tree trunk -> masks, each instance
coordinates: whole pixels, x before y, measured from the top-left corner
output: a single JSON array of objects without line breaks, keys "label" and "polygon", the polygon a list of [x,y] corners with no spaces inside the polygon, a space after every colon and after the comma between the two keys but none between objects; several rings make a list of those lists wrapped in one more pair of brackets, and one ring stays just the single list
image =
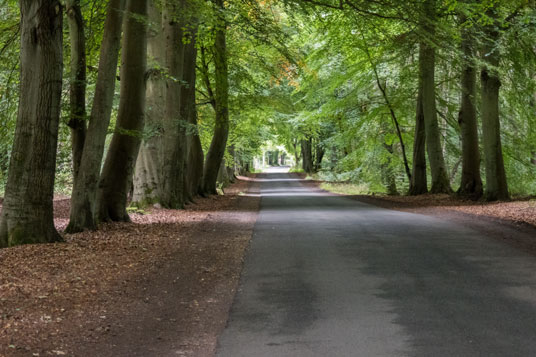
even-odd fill
[{"label": "tree trunk", "polygon": [[[461,87],[461,107],[458,118],[461,131],[462,147],[462,174],[460,187],[458,191],[460,195],[466,196],[476,199],[480,198],[483,192],[483,188],[480,173],[480,157],[476,108],[475,104],[476,96],[476,69],[474,63],[474,42],[473,31],[470,29],[464,29],[461,34],[462,41],[461,46],[463,57],[462,62]],[[465,17],[462,15],[461,20],[462,24],[466,21]]]},{"label": "tree trunk", "polygon": [[228,89],[228,68],[226,48],[226,22],[224,18],[224,5],[223,0],[213,0],[217,8],[217,24],[215,32],[214,55],[216,88],[215,92],[216,102],[216,106],[215,110],[216,114],[214,132],[211,144],[207,154],[203,177],[203,191],[208,194],[216,194],[216,184],[218,172],[225,152],[229,130]]},{"label": "tree trunk", "polygon": [[323,158],[325,154],[325,150],[318,142],[315,149],[316,152],[314,166],[314,171],[317,172],[321,169],[321,165]]},{"label": "tree trunk", "polygon": [[422,81],[419,77],[419,85],[416,110],[416,118],[415,133],[413,149],[413,159],[412,172],[409,191],[409,195],[420,195],[428,192],[427,185],[426,158],[425,150],[426,138],[424,118],[422,102]]},{"label": "tree trunk", "polygon": [[190,197],[192,198],[201,193],[203,171],[204,155],[199,135],[197,121],[196,96],[196,61],[197,57],[196,38],[196,30],[194,30],[190,41],[185,47],[184,58],[184,79],[187,83],[187,86],[183,88],[185,102],[183,106],[184,107],[190,129],[188,131],[188,155],[186,168],[187,170],[187,176],[186,180],[188,187]]},{"label": "tree trunk", "polygon": [[53,219],[53,200],[57,142],[59,121],[63,63],[62,54],[62,4],[56,0],[20,0],[21,20],[21,48],[20,55],[21,67],[19,107],[5,196],[0,224],[0,247],[5,247],[28,243],[41,243],[59,241],[63,240],[55,229]]},{"label": "tree trunk", "polygon": [[[485,162],[486,181],[485,198],[490,201],[495,200],[505,200],[509,198],[506,175],[504,166],[500,133],[499,104],[499,92],[501,84],[497,70],[500,61],[499,42],[500,33],[497,28],[498,24],[495,20],[494,23],[485,27],[484,32],[485,36],[482,51],[483,56],[482,60],[485,65],[481,72],[482,108],[481,108],[483,139],[483,146]],[[497,19],[496,9],[490,9],[487,15],[492,19]]]},{"label": "tree trunk", "polygon": [[68,125],[71,129],[71,133],[73,172],[74,181],[78,175],[86,134],[86,54],[84,28],[84,23],[80,5],[80,0],[67,0],[66,3],[69,26],[71,50],[71,61],[70,65],[71,69],[70,98],[70,117]]},{"label": "tree trunk", "polygon": [[386,161],[381,163],[380,165],[383,183],[386,189],[388,195],[399,195],[397,188],[396,181],[396,177],[392,167],[392,157],[394,153],[393,145],[384,143],[384,148],[390,153]]},{"label": "tree trunk", "polygon": [[115,87],[117,67],[121,37],[121,30],[125,5],[126,0],[111,0],[108,5],[100,56],[96,87],[91,114],[78,175],[75,181],[71,198],[70,222],[66,229],[67,233],[74,233],[89,229],[93,230],[97,228],[96,203],[98,185],[106,137],[112,110]]},{"label": "tree trunk", "polygon": [[166,88],[163,74],[160,68],[164,68],[165,48],[165,40],[162,29],[162,14],[155,5],[154,1],[149,1],[149,21],[156,30],[149,32],[147,42],[147,52],[148,58],[152,61],[148,70],[146,93],[146,114],[145,135],[137,158],[133,183],[133,201],[145,205],[159,202],[159,191],[161,180],[161,167],[160,163],[161,159],[162,131],[162,119],[164,115],[164,110],[162,110],[162,104],[165,100],[165,94]]},{"label": "tree trunk", "polygon": [[420,45],[419,62],[420,75],[422,79],[422,103],[426,135],[426,143],[428,158],[430,165],[432,180],[431,193],[448,193],[452,192],[449,181],[443,154],[440,138],[439,124],[438,126],[435,92],[435,46],[427,41],[435,35],[435,24],[436,19],[435,0],[426,0],[424,7],[426,17],[423,21],[422,25],[424,34],[429,38],[423,40]]},{"label": "tree trunk", "polygon": [[313,171],[312,147],[312,140],[313,139],[309,138],[301,141],[302,163],[302,167],[305,173],[312,173]]},{"label": "tree trunk", "polygon": [[164,6],[163,28],[166,45],[166,66],[168,77],[166,81],[166,92],[162,157],[162,176],[160,200],[164,207],[175,209],[183,208],[185,201],[184,183],[185,173],[186,148],[185,121],[181,114],[181,93],[183,70],[183,56],[184,50],[182,24],[176,21],[178,15],[174,4],[170,3]]},{"label": "tree trunk", "polygon": [[147,0],[128,0],[127,5],[127,18],[125,22],[122,50],[121,81],[120,102],[118,116],[114,133],[103,168],[99,185],[97,201],[99,219],[103,221],[130,221],[126,208],[128,195],[135,165],[141,141],[141,136],[144,126],[145,104],[145,84],[147,52],[147,25],[139,19],[147,17]]}]

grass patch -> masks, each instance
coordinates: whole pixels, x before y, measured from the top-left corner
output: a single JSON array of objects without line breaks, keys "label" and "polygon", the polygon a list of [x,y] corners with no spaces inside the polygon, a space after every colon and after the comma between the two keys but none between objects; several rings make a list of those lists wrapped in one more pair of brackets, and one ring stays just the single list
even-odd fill
[{"label": "grass patch", "polygon": [[302,173],[305,171],[300,167],[292,167],[291,169],[290,167],[289,173]]},{"label": "grass patch", "polygon": [[339,194],[350,195],[363,195],[372,194],[368,185],[363,183],[359,184],[345,183],[324,182],[320,184],[320,188],[327,191]]}]

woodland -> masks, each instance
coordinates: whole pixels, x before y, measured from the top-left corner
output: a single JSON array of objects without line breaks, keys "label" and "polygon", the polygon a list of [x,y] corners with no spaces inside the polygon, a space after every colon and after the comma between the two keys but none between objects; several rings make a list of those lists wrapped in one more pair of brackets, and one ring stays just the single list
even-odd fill
[{"label": "woodland", "polygon": [[53,220],[53,201],[56,194],[71,196],[67,234],[98,229],[103,222],[129,222],[132,207],[158,206],[179,210],[199,196],[215,195],[237,175],[255,170],[254,160],[281,146],[298,169],[326,181],[363,184],[369,192],[410,195],[444,193],[476,200],[494,201],[536,195],[536,3],[532,0],[175,0],[0,0],[0,193],[2,208],[0,223],[0,247],[62,241]]}]

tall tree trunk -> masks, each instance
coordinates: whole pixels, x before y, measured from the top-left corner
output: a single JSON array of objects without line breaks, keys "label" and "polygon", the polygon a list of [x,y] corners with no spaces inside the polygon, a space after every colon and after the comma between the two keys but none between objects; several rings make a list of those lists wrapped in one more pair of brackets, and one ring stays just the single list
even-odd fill
[{"label": "tall tree trunk", "polygon": [[204,159],[204,155],[198,130],[196,102],[196,65],[197,59],[196,36],[196,28],[193,32],[190,42],[185,46],[184,61],[184,79],[187,83],[187,87],[183,87],[185,104],[183,106],[185,110],[189,126],[188,136],[188,140],[187,176],[186,181],[188,185],[190,199],[201,193]]},{"label": "tall tree trunk", "polygon": [[216,183],[219,168],[223,159],[229,132],[228,85],[228,69],[226,45],[226,22],[224,16],[224,5],[223,0],[214,0],[217,14],[217,24],[215,32],[214,55],[216,91],[215,89],[216,106],[215,110],[216,114],[214,132],[211,144],[206,159],[203,177],[203,191],[208,194],[216,194]]},{"label": "tall tree trunk", "polygon": [[149,1],[149,20],[155,29],[148,34],[147,51],[148,58],[151,60],[148,71],[146,93],[146,114],[145,135],[137,158],[133,183],[133,201],[142,204],[149,204],[159,202],[159,191],[161,180],[161,167],[160,163],[161,159],[162,131],[164,112],[162,105],[165,101],[166,86],[163,74],[161,70],[165,65],[165,38],[162,30],[162,14],[153,1]]},{"label": "tall tree trunk", "polygon": [[84,22],[80,6],[80,0],[66,0],[66,9],[68,17],[71,49],[71,61],[70,65],[71,69],[70,100],[70,117],[68,125],[71,129],[71,134],[73,171],[74,181],[78,175],[86,134],[86,55],[84,27]]},{"label": "tall tree trunk", "polygon": [[409,195],[420,195],[428,192],[427,185],[426,158],[425,150],[426,136],[422,100],[422,79],[419,77],[419,84],[416,111],[416,120],[414,141],[413,148],[413,157],[412,172],[409,191]]},{"label": "tall tree trunk", "polygon": [[99,219],[103,221],[130,221],[126,208],[129,190],[140,145],[144,126],[145,104],[145,84],[147,53],[147,25],[139,19],[147,17],[147,0],[128,0],[127,5],[127,18],[125,22],[122,50],[121,81],[120,102],[118,116],[114,133],[103,168],[99,185],[97,201]]},{"label": "tall tree trunk", "polygon": [[[474,62],[474,35],[472,30],[465,28],[461,34],[462,41],[461,46],[463,57],[462,62],[461,85],[461,106],[458,118],[461,131],[462,147],[462,174],[460,187],[458,193],[462,195],[477,199],[481,197],[483,193],[483,188],[480,173],[480,157],[476,108],[475,104],[476,96],[476,70]],[[461,21],[463,23],[467,20],[462,14]]]},{"label": "tall tree trunk", "polygon": [[21,19],[21,50],[20,57],[21,63],[20,94],[18,114],[2,213],[0,220],[0,247],[4,247],[28,243],[41,243],[58,241],[62,239],[55,229],[53,219],[53,201],[56,155],[60,109],[63,64],[62,53],[62,6],[59,0],[20,0]]},{"label": "tall tree trunk", "polygon": [[325,153],[325,149],[322,147],[320,143],[317,143],[315,149],[316,152],[314,166],[314,171],[317,172],[321,169],[321,164]]},{"label": "tall tree trunk", "polygon": [[313,172],[312,143],[312,138],[308,138],[301,141],[301,145],[302,167],[305,173],[311,173]]},{"label": "tall tree trunk", "polygon": [[428,158],[430,165],[432,180],[431,193],[451,193],[451,189],[442,150],[437,114],[435,92],[435,50],[434,45],[428,42],[435,34],[436,8],[436,0],[426,0],[424,6],[425,17],[422,21],[423,35],[429,37],[420,42],[419,65],[420,75],[422,79],[422,102],[426,135],[426,143]]},{"label": "tall tree trunk", "polygon": [[65,232],[73,233],[89,229],[93,230],[97,228],[96,205],[97,191],[106,137],[112,110],[115,87],[117,67],[121,37],[121,31],[126,0],[111,0],[108,5],[100,54],[100,58],[95,92],[91,114],[78,175],[74,183],[71,201],[70,222]]},{"label": "tall tree trunk", "polygon": [[184,186],[186,151],[185,119],[181,115],[181,89],[182,85],[184,48],[182,28],[184,24],[177,22],[178,13],[178,6],[168,2],[164,7],[163,28],[166,46],[166,65],[168,76],[166,83],[166,92],[162,157],[161,165],[162,169],[160,201],[163,206],[172,209],[178,209],[183,207],[185,202]]},{"label": "tall tree trunk", "polygon": [[[481,108],[483,139],[483,146],[485,162],[486,181],[485,198],[488,200],[505,200],[509,198],[507,182],[503,159],[500,131],[499,106],[499,92],[501,84],[498,74],[498,69],[500,58],[499,45],[500,33],[499,33],[497,21],[484,28],[484,37],[482,52],[483,56],[482,60],[485,65],[481,72],[482,108]],[[497,16],[496,9],[490,9],[487,14],[492,19],[496,20]]]}]

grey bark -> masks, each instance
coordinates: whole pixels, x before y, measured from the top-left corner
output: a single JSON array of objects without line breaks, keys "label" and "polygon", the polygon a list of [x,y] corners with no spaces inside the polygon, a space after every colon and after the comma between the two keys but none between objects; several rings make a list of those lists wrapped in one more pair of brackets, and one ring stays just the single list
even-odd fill
[{"label": "grey bark", "polygon": [[[460,187],[458,191],[460,195],[466,196],[476,199],[480,198],[483,193],[483,187],[480,172],[480,157],[478,133],[476,106],[476,76],[477,72],[474,62],[474,47],[475,41],[473,31],[465,27],[461,33],[462,42],[461,47],[463,56],[462,61],[461,86],[461,107],[459,112],[458,121],[460,126],[462,143],[462,171]],[[460,21],[464,23],[467,19],[462,15]]]},{"label": "grey bark", "polygon": [[[498,73],[498,69],[500,58],[499,46],[500,34],[498,27],[497,21],[484,28],[484,36],[482,52],[483,56],[484,67],[481,72],[482,109],[481,107],[483,139],[483,147],[485,162],[486,183],[485,194],[485,198],[490,201],[495,200],[507,200],[509,196],[506,175],[504,165],[500,132],[499,103],[499,93],[501,84]],[[492,19],[497,20],[496,9],[490,9],[487,15]]]},{"label": "grey bark", "polygon": [[435,36],[436,4],[436,0],[426,0],[424,4],[424,11],[425,17],[422,22],[423,35],[428,38],[421,40],[419,58],[419,65],[420,75],[422,79],[422,103],[426,135],[426,146],[431,172],[432,180],[431,193],[448,193],[452,192],[445,163],[441,144],[436,105],[435,88],[435,46],[428,41]]},{"label": "grey bark", "polygon": [[184,182],[185,176],[186,144],[185,126],[186,121],[181,115],[181,89],[182,85],[184,48],[183,39],[183,24],[178,21],[177,7],[167,3],[164,7],[163,25],[166,47],[166,66],[168,77],[166,81],[166,97],[165,104],[163,146],[161,164],[162,168],[160,202],[165,208],[178,209],[183,207],[185,202]]},{"label": "grey bark", "polygon": [[80,6],[80,0],[66,0],[66,10],[68,17],[71,52],[70,67],[71,71],[70,96],[70,118],[68,124],[71,130],[72,157],[73,167],[73,175],[75,181],[78,174],[86,135],[86,54],[84,22]]},{"label": "grey bark", "polygon": [[187,173],[188,193],[191,199],[201,193],[204,158],[204,156],[199,134],[197,120],[196,97],[196,62],[197,58],[196,37],[196,30],[192,29],[193,33],[190,42],[185,46],[184,61],[184,79],[187,83],[187,86],[183,88],[185,104],[184,107],[188,120],[189,127],[187,139],[188,146]]},{"label": "grey bark", "polygon": [[416,111],[416,119],[414,140],[413,149],[413,155],[412,172],[409,191],[409,195],[420,195],[428,192],[427,185],[426,158],[425,148],[426,146],[426,136],[422,100],[422,81],[419,77],[419,84]]},{"label": "grey bark", "polygon": [[165,65],[165,38],[162,29],[162,13],[155,5],[154,1],[149,1],[149,21],[153,30],[148,33],[147,53],[150,63],[148,71],[146,91],[146,119],[144,140],[142,142],[136,163],[133,185],[133,202],[144,205],[159,202],[159,192],[161,181],[161,154],[163,117],[165,112],[162,108],[165,98],[166,86],[163,74],[161,70]]},{"label": "grey bark", "polygon": [[216,183],[219,168],[223,159],[229,131],[228,87],[229,89],[228,76],[228,69],[226,43],[226,22],[224,16],[224,5],[223,0],[214,0],[217,14],[217,21],[215,33],[214,53],[215,75],[215,97],[216,101],[215,106],[215,124],[213,137],[206,159],[203,176],[203,192],[207,194],[216,194]]},{"label": "grey bark", "polygon": [[145,84],[147,55],[147,27],[145,21],[148,9],[146,0],[128,0],[127,5],[127,18],[125,22],[122,50],[120,105],[115,129],[103,168],[99,185],[97,200],[98,216],[101,221],[130,221],[126,208],[128,195],[135,165],[141,142],[141,137],[144,127],[145,103]]},{"label": "grey bark", "polygon": [[63,240],[55,229],[53,219],[53,201],[56,155],[60,109],[63,64],[62,51],[62,4],[56,0],[20,0],[21,22],[21,48],[20,57],[21,63],[20,94],[18,114],[2,213],[0,220],[0,247],[4,247],[28,243],[41,243],[59,241]]},{"label": "grey bark", "polygon": [[96,205],[97,191],[105,142],[112,110],[121,35],[121,31],[126,0],[111,0],[108,5],[100,54],[100,58],[94,98],[78,175],[74,183],[71,199],[70,221],[66,231],[70,233],[80,232],[86,229],[97,229]]}]

